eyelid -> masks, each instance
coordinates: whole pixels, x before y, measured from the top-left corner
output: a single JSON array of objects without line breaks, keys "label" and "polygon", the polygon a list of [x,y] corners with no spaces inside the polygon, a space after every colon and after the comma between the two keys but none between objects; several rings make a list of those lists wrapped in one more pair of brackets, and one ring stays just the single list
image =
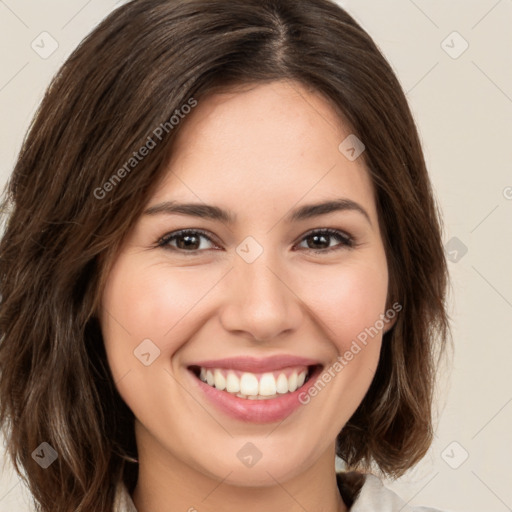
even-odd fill
[{"label": "eyelid", "polygon": [[[221,244],[216,243],[216,237],[211,233],[199,228],[186,228],[170,232],[161,237],[156,243],[155,246],[176,252],[184,255],[191,256],[198,255],[203,252],[211,250],[217,250]],[[302,248],[308,252],[317,254],[328,253],[343,249],[353,249],[358,245],[353,236],[343,230],[332,228],[314,228],[302,234],[298,240],[294,242],[294,246],[302,242],[309,237],[318,234],[326,234],[331,237],[338,239],[339,243],[332,247],[328,247],[324,249],[320,249]],[[182,249],[174,248],[167,244],[172,240],[191,233],[200,235],[216,245],[216,249],[208,249],[187,251]]]},{"label": "eyelid", "polygon": [[[334,238],[340,238],[344,245],[351,247],[355,246],[355,240],[353,236],[342,230],[333,228],[315,228],[304,233],[299,239],[299,243],[300,242],[307,238],[316,234],[327,234]],[[325,249],[319,249],[317,250],[313,249],[309,249],[310,251],[325,252],[336,247]]]},{"label": "eyelid", "polygon": [[[178,238],[180,236],[192,233],[193,234],[198,234],[211,241],[215,245],[219,245],[216,240],[213,234],[209,232],[202,229],[196,228],[186,228],[170,232],[164,235],[156,242],[155,246],[166,248],[168,242],[172,239]],[[194,251],[185,251],[178,249],[174,249],[175,251],[183,253],[187,253],[191,254],[203,252],[198,250]]]}]

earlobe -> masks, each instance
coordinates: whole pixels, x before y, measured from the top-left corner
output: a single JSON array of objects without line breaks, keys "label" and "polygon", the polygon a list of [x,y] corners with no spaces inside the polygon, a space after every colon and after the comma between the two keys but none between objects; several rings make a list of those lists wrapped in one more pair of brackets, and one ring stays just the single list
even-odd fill
[{"label": "earlobe", "polygon": [[392,318],[394,319],[389,319],[389,321],[387,322],[385,327],[383,331],[383,334],[385,334],[392,329],[396,322],[397,318],[397,317]]},{"label": "earlobe", "polygon": [[[402,311],[403,307],[400,301],[396,300],[393,300],[388,296],[386,303],[386,309],[384,313],[381,317],[385,325],[382,331],[383,335],[390,331],[395,325],[397,321],[400,311]],[[391,292],[391,296],[394,299],[398,296],[395,289],[394,292]]]},{"label": "earlobe", "polygon": [[383,335],[385,334],[393,328],[396,323],[398,316],[397,311],[393,308],[391,308],[386,311],[385,318],[385,326],[383,330]]}]

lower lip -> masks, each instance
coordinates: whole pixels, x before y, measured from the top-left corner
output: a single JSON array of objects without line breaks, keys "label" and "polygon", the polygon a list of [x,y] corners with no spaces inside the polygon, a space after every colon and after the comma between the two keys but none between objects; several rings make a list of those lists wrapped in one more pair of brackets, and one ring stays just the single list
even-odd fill
[{"label": "lower lip", "polygon": [[307,382],[294,392],[284,394],[272,399],[255,400],[241,398],[225,391],[219,390],[203,382],[190,370],[188,370],[196,384],[206,396],[219,410],[236,419],[247,422],[254,423],[269,423],[281,421],[290,415],[303,404],[299,401],[299,396],[303,393],[307,393],[308,389],[314,385],[317,378],[320,375],[322,368],[318,367],[314,371]]}]

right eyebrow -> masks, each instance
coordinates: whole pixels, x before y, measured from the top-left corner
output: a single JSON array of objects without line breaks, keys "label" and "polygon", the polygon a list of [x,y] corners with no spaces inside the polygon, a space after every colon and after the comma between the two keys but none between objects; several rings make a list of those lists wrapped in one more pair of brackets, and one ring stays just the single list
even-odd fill
[{"label": "right eyebrow", "polygon": [[179,214],[214,220],[218,220],[228,224],[234,224],[236,221],[236,215],[221,208],[216,206],[199,203],[180,203],[173,201],[167,201],[153,206],[144,211],[144,215],[169,214]]}]

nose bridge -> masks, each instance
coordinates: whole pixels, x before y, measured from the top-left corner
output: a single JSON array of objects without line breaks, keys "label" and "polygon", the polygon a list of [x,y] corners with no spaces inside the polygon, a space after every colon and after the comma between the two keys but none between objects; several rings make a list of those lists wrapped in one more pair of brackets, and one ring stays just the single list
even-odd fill
[{"label": "nose bridge", "polygon": [[237,255],[235,259],[235,269],[231,274],[229,286],[229,298],[222,315],[222,323],[227,330],[234,331],[245,331],[260,341],[277,337],[283,332],[296,329],[301,319],[301,310],[298,298],[289,287],[284,271],[271,250],[266,249],[253,261]]}]

